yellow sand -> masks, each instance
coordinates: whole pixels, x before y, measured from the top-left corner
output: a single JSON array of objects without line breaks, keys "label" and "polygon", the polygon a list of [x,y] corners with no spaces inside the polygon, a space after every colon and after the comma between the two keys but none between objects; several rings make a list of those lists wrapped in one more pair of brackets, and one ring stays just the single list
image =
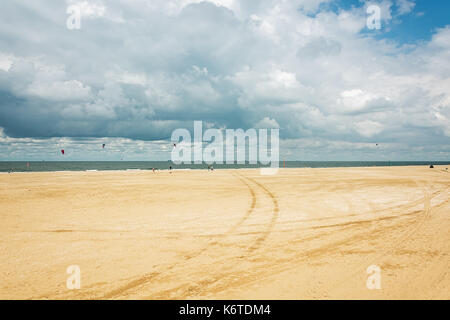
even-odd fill
[{"label": "yellow sand", "polygon": [[[1,174],[0,179],[0,298],[5,299],[248,299],[326,299],[333,298],[356,299],[450,299],[450,174],[442,167],[387,167],[377,168],[282,169],[275,176],[261,176],[257,170],[177,171],[173,173],[144,171],[25,173]],[[66,289],[66,268],[77,264],[81,270],[81,290]],[[367,269],[371,264],[381,267],[381,290],[370,290],[366,287]]]}]

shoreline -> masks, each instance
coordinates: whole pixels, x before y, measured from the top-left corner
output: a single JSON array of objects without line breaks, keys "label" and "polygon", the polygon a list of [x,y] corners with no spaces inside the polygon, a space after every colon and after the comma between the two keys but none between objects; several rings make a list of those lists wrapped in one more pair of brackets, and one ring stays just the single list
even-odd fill
[{"label": "shoreline", "polygon": [[[369,165],[347,166],[325,166],[309,167],[305,166],[293,167],[282,167],[274,168],[272,169],[285,170],[308,169],[348,169],[367,168],[365,169],[374,168],[426,168],[433,169],[429,167],[431,164],[396,164],[392,165]],[[10,172],[8,171],[0,171],[0,174],[34,173],[39,173],[52,172],[56,173],[73,172],[149,172],[153,172],[152,168],[126,168],[122,169],[90,169],[70,170],[72,169],[64,170],[19,170]],[[207,167],[186,167],[181,168],[172,168],[171,170],[168,168],[155,168],[155,172],[163,172],[198,171],[210,171]],[[260,170],[266,168],[272,168],[270,167],[217,167],[213,166],[215,171],[234,170]],[[450,167],[450,162],[433,162],[434,169],[443,168],[444,172],[446,168]]]}]

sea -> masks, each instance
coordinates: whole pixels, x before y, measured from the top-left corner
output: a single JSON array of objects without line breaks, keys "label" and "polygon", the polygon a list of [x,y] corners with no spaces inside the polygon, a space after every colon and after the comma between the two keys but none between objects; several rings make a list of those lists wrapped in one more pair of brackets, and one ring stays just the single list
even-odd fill
[{"label": "sea", "polygon": [[[13,161],[9,162],[5,161],[0,161],[0,172],[41,172],[64,171],[97,171],[120,170],[152,170],[153,168],[159,170],[167,170],[171,167],[174,169],[207,169],[209,164],[175,164],[170,161],[28,161]],[[440,161],[348,161],[282,161],[278,164],[280,168],[321,168],[344,167],[366,167],[389,166],[418,166],[443,165],[449,165],[450,161],[446,162]],[[213,164],[213,169],[228,169],[255,168],[266,167],[261,165],[247,164],[238,164]]]}]

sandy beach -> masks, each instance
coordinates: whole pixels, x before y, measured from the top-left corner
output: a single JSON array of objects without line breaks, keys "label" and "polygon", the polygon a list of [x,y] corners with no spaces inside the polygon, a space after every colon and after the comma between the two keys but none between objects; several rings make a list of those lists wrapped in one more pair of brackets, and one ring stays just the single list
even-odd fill
[{"label": "sandy beach", "polygon": [[[208,171],[199,170],[167,172],[133,171],[17,173],[0,175],[0,299],[342,299],[450,299],[450,174],[441,165],[432,169],[424,167],[338,168],[314,169],[282,169],[274,176],[262,176],[257,169]],[[67,266],[78,265],[81,271],[81,287],[78,291],[66,288]],[[366,285],[368,275],[366,271],[373,264],[381,269],[381,289],[369,290]]]}]

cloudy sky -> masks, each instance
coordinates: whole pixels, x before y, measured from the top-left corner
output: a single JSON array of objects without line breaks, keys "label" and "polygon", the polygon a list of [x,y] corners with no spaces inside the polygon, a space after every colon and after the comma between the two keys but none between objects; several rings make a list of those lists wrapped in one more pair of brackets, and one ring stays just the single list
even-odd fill
[{"label": "cloudy sky", "polygon": [[[194,120],[202,120],[205,126],[219,128],[280,128],[280,154],[283,159],[300,160],[450,160],[450,1],[402,0],[366,1],[358,0],[69,0],[2,0],[0,15],[0,160],[62,160],[60,149],[66,149],[65,160],[165,160],[170,158],[170,135],[175,128],[192,128]],[[381,9],[381,30],[367,28],[368,6],[375,4]],[[67,28],[67,8],[74,5],[81,9],[81,29]]]}]

